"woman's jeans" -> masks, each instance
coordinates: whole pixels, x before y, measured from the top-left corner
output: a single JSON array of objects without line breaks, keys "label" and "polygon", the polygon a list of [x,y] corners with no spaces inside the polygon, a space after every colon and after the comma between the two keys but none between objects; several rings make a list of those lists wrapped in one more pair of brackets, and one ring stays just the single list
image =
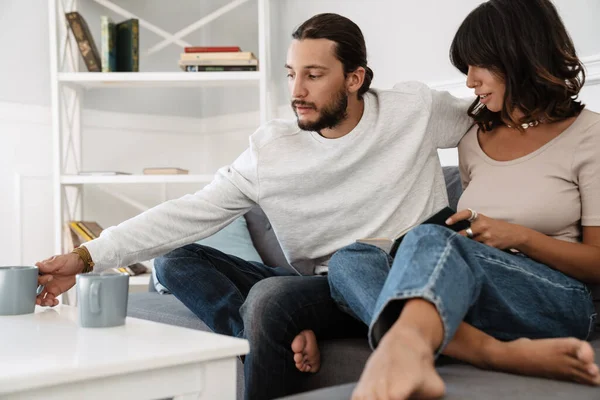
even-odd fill
[{"label": "woman's jeans", "polygon": [[332,296],[340,308],[369,325],[369,342],[373,349],[397,319],[406,300],[413,298],[425,299],[434,305],[441,317],[444,330],[443,342],[438,351],[438,355],[452,339],[460,323],[464,321],[500,340],[512,340],[523,337],[530,338],[576,337],[585,340],[594,328],[596,316],[590,291],[584,284],[560,272],[518,253],[514,254],[496,249],[460,235],[447,228],[436,225],[421,225],[411,230],[404,239],[394,259],[377,247],[365,244],[355,243],[336,252],[329,263],[329,280]]}]

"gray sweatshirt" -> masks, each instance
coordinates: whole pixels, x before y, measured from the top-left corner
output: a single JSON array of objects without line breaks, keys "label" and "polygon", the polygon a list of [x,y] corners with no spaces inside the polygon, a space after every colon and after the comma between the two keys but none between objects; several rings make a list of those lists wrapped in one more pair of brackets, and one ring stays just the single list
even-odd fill
[{"label": "gray sweatshirt", "polygon": [[447,193],[436,149],[455,147],[472,124],[466,113],[469,104],[444,92],[437,92],[420,83],[409,82],[396,85],[392,90],[371,90],[364,95],[364,113],[356,128],[339,139],[327,139],[314,132],[304,131],[298,128],[296,121],[275,120],[265,124],[250,136],[249,147],[230,165],[219,169],[211,183],[199,191],[164,203],[118,225],[105,230],[99,238],[85,244],[99,270],[150,259],[212,235],[257,204],[263,209],[270,221],[288,261],[303,275],[321,272],[335,251],[364,237],[394,237],[399,232],[420,222],[447,204]]}]

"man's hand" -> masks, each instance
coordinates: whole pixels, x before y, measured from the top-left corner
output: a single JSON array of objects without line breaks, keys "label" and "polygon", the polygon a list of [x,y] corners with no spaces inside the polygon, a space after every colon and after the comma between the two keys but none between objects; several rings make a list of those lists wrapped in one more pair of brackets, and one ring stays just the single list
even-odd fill
[{"label": "man's hand", "polygon": [[55,256],[35,264],[37,265],[41,274],[38,279],[38,284],[45,286],[43,291],[37,297],[36,304],[44,306],[54,306],[58,305],[58,301],[56,297],[65,292],[75,285],[76,281],[75,275],[83,271],[85,264],[79,255],[74,253]]},{"label": "man's hand", "polygon": [[[494,219],[478,213],[477,218],[471,222],[471,230],[473,234],[472,239],[498,249],[504,250],[513,248],[517,249],[526,241],[527,235],[527,228],[522,226]],[[467,220],[471,215],[471,211],[467,209],[459,212],[455,214],[445,222],[450,225],[462,220]],[[467,237],[467,232],[464,230],[458,233]]]}]

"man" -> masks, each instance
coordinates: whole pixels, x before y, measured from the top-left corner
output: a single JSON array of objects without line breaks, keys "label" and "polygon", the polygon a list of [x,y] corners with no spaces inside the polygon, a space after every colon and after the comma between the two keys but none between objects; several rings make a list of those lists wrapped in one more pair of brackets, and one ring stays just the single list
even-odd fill
[{"label": "man", "polygon": [[[167,202],[103,232],[100,238],[87,243],[72,254],[58,256],[37,264],[49,276],[40,278],[47,288],[39,297],[38,304],[55,306],[57,296],[75,284],[75,275],[94,264],[96,270],[166,255],[155,260],[156,274],[161,283],[216,332],[249,339],[250,352],[245,359],[246,399],[270,399],[294,392],[302,373],[295,369],[291,347],[294,336],[304,329],[312,329],[321,337],[343,334],[364,333],[360,324],[338,309],[331,298],[326,276],[328,259],[334,252],[362,237],[393,236],[447,204],[445,186],[436,148],[454,147],[472,123],[466,116],[467,104],[416,83],[400,85],[389,91],[369,90],[373,74],[368,65],[363,33],[351,20],[335,14],[320,14],[304,22],[293,34],[286,61],[291,102],[298,121],[272,121],[259,128],[250,138],[250,146],[233,164],[218,171],[213,182],[197,193]],[[227,255],[211,248],[191,243],[213,234],[256,205],[260,205],[270,220],[286,256],[299,275],[282,268],[273,268]]]}]

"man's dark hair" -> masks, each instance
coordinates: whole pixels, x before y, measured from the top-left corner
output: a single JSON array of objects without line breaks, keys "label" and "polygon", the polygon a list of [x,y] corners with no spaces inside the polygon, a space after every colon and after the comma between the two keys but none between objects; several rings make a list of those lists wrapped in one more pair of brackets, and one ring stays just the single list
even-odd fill
[{"label": "man's dark hair", "polygon": [[[469,109],[469,114],[484,132],[509,121],[511,125],[518,127],[522,124],[535,121],[554,122],[578,115],[585,106],[577,99],[579,92],[585,81],[584,67],[578,57],[572,41],[555,7],[550,0],[490,0],[474,9],[462,23],[453,40],[450,50],[450,58],[453,65],[466,75],[470,66],[485,67],[504,80],[506,87],[503,111],[493,113],[481,105],[478,98]],[[525,115],[522,120],[516,121],[513,116],[516,108],[520,109]]]},{"label": "man's dark hair", "polygon": [[345,75],[352,72],[362,66],[366,71],[363,84],[358,92],[358,98],[361,99],[363,94],[368,91],[374,75],[372,70],[367,65],[367,54],[365,41],[362,32],[358,26],[349,19],[340,15],[332,13],[322,13],[314,16],[306,21],[293,32],[292,38],[297,40],[310,39],[326,39],[335,42],[335,56],[343,65]]}]

